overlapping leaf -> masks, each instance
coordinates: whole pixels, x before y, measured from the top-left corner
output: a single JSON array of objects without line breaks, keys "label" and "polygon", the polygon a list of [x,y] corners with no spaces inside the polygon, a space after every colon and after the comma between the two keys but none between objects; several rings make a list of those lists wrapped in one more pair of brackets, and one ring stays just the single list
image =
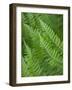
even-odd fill
[{"label": "overlapping leaf", "polygon": [[22,16],[21,22],[22,26],[22,69],[21,67],[22,71],[22,77],[33,76],[40,76],[57,75],[62,75],[63,73],[63,16],[61,15],[50,15],[46,14],[30,13],[23,13],[21,14]]}]

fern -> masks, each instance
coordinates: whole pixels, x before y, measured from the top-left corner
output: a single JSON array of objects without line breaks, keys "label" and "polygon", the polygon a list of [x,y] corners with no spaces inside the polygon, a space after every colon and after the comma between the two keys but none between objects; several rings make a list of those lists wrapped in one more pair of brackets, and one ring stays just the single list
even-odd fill
[{"label": "fern", "polygon": [[42,27],[42,30],[45,30],[45,34],[49,33],[48,34],[48,35],[53,42],[59,47],[62,48],[62,43],[59,38],[50,27],[51,26],[46,25],[42,20],[39,20]]},{"label": "fern", "polygon": [[22,69],[21,75],[22,77],[39,76],[58,75],[62,75],[63,73],[63,16],[61,15],[50,15],[46,14],[32,13],[23,13],[21,14],[22,20],[21,18],[22,32],[22,60],[21,71]]}]

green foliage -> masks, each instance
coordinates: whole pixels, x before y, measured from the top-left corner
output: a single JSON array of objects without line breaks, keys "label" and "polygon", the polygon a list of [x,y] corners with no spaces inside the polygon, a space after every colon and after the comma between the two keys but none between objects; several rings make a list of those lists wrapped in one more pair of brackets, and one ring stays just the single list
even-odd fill
[{"label": "green foliage", "polygon": [[61,15],[44,14],[35,13],[22,13],[21,16],[22,33],[22,48],[21,46],[22,52],[22,59],[21,57],[22,61],[21,70],[22,70],[21,75],[23,77],[38,76],[42,76],[61,75],[63,74],[63,16]]}]

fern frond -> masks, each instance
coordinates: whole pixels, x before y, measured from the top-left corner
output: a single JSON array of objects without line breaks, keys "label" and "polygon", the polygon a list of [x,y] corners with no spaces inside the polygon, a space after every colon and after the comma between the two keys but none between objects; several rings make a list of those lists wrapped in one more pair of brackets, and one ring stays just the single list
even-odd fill
[{"label": "fern frond", "polygon": [[59,38],[50,27],[51,26],[46,25],[46,23],[45,23],[41,20],[39,18],[40,23],[42,27],[42,30],[45,30],[46,34],[48,33],[48,35],[53,42],[59,47],[62,49],[62,43],[60,39]]}]

